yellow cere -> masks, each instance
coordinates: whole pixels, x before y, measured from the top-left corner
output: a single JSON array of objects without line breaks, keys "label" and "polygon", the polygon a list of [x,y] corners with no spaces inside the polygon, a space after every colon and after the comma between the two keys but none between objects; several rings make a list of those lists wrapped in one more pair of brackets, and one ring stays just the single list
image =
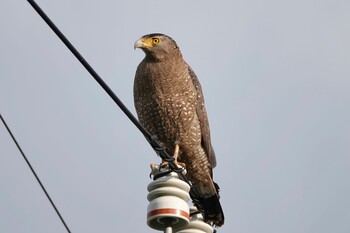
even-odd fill
[{"label": "yellow cere", "polygon": [[150,38],[143,38],[141,39],[143,47],[148,48],[149,48],[155,45],[159,44],[160,40],[158,37],[154,37]]}]

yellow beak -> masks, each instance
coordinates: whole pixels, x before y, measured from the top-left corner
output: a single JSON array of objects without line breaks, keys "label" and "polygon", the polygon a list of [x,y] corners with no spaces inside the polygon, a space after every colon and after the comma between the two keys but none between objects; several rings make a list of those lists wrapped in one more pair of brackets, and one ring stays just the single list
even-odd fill
[{"label": "yellow beak", "polygon": [[142,38],[138,40],[134,43],[134,49],[139,48],[148,48],[152,47],[152,40],[147,38],[148,39]]}]

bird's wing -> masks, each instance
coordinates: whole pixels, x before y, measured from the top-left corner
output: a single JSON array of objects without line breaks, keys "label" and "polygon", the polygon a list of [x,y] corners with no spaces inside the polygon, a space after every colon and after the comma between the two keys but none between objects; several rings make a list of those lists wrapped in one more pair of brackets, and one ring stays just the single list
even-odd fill
[{"label": "bird's wing", "polygon": [[206,111],[204,104],[204,99],[202,91],[201,85],[196,75],[192,69],[189,65],[187,65],[188,67],[189,73],[196,90],[197,94],[197,100],[196,111],[199,121],[201,125],[202,143],[202,145],[205,151],[209,161],[213,168],[216,166],[216,160],[215,153],[211,144],[210,133],[210,131],[208,119]]}]

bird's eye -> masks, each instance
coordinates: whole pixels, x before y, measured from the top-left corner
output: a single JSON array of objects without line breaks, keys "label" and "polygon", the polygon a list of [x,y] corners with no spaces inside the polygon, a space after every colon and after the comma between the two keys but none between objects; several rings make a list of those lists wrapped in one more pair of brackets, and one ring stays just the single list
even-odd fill
[{"label": "bird's eye", "polygon": [[154,44],[158,44],[160,42],[159,38],[152,38],[152,43]]}]

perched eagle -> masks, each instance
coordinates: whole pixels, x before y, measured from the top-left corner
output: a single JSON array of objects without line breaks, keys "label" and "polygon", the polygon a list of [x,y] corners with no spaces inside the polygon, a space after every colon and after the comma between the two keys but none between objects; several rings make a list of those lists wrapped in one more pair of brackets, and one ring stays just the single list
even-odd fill
[{"label": "perched eagle", "polygon": [[159,33],[155,33],[144,36],[135,42],[134,47],[142,49],[145,53],[145,57],[137,67],[134,83],[134,102],[139,120],[144,127],[152,134],[157,135],[159,139],[174,156],[177,162],[186,164],[187,175],[192,184],[190,194],[193,201],[197,208],[202,212],[205,221],[215,226],[222,226],[224,223],[224,215],[219,200],[219,187],[213,180],[212,170],[216,165],[216,160],[214,151],[211,144],[209,125],[202,92],[201,86],[194,72],[191,68],[184,60],[177,44],[171,37]]}]

